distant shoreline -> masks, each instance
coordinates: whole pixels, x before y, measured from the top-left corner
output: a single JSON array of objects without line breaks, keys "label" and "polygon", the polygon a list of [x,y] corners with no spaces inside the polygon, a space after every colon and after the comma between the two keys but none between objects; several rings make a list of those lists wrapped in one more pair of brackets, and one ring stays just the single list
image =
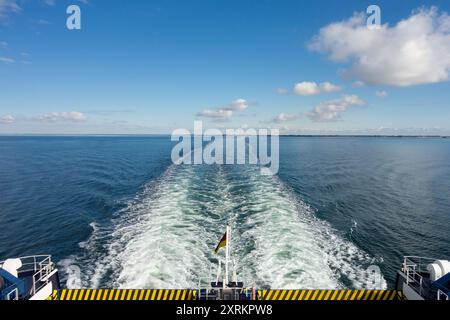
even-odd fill
[{"label": "distant shoreline", "polygon": [[[170,137],[170,134],[0,134],[0,137]],[[439,138],[446,139],[450,138],[450,136],[430,135],[343,135],[300,135],[280,135],[280,137],[317,138]]]}]

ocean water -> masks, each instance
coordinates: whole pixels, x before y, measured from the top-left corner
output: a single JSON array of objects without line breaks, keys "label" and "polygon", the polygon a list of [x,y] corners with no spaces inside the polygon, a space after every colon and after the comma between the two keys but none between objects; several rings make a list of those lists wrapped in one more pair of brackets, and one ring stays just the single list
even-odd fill
[{"label": "ocean water", "polygon": [[[226,220],[234,221],[232,250],[239,276],[248,285],[277,288],[380,288],[393,287],[396,273],[404,255],[418,255],[450,259],[450,139],[433,138],[281,137],[280,142],[280,173],[276,176],[262,176],[258,167],[249,165],[199,166],[173,166],[170,157],[173,142],[166,136],[108,136],[104,137],[0,137],[0,259],[31,254],[52,254],[62,273],[63,285],[72,288],[114,287],[119,288],[194,288],[207,281],[217,257],[211,253],[223,233]],[[380,267],[381,275],[375,278],[370,271],[371,266]]]}]

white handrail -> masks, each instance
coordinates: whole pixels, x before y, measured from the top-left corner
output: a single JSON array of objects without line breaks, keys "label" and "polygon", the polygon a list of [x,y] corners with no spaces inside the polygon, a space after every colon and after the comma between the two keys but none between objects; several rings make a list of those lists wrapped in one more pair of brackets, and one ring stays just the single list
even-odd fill
[{"label": "white handrail", "polygon": [[[19,289],[15,288],[6,295],[6,300],[18,300],[19,299],[19,295],[18,290]],[[11,297],[14,292],[14,297],[15,298],[11,299]]]},{"label": "white handrail", "polygon": [[442,291],[443,290],[438,289],[437,294],[437,300],[441,301],[442,300],[450,300],[450,298],[447,294]]}]

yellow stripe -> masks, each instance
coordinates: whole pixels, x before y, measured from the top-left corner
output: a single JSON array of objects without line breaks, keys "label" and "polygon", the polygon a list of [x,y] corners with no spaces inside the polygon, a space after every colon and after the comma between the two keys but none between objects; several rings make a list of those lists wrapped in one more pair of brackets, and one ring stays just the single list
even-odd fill
[{"label": "yellow stripe", "polygon": [[71,300],[75,301],[76,299],[77,301],[77,295],[78,297],[79,290],[74,290],[73,295]]},{"label": "yellow stripe", "polygon": [[313,295],[310,300],[311,300],[315,301],[318,293],[318,290],[315,290]]},{"label": "yellow stripe", "polygon": [[323,300],[323,296],[325,295],[326,291],[327,290],[320,290],[320,293],[317,299],[318,300]]},{"label": "yellow stripe", "polygon": [[394,299],[396,296],[396,291],[393,291],[389,298],[389,300],[394,300]]},{"label": "yellow stripe", "polygon": [[293,291],[294,290],[289,290],[286,292],[288,292],[286,296],[285,300],[290,300],[291,295],[292,297]]},{"label": "yellow stripe", "polygon": [[333,292],[333,290],[328,290],[324,299],[324,300],[328,300]]},{"label": "yellow stripe", "polygon": [[299,297],[298,295],[298,300],[303,300],[303,297],[307,291],[308,290],[301,290],[300,293]]},{"label": "yellow stripe", "polygon": [[383,295],[385,292],[381,290],[377,293],[379,294],[376,296],[376,300],[380,300]]},{"label": "yellow stripe", "polygon": [[169,290],[165,290],[163,300],[166,301],[169,293],[170,291]]},{"label": "yellow stripe", "polygon": [[175,300],[179,300],[181,294],[181,290],[177,290],[177,291],[176,295]]},{"label": "yellow stripe", "polygon": [[357,290],[352,290],[352,293],[350,297],[349,296],[349,300],[351,300],[351,301],[355,300],[356,297],[359,291]]},{"label": "yellow stripe", "polygon": [[82,300],[87,300],[88,295],[89,297],[90,290],[88,289],[86,289],[83,296]]},{"label": "yellow stripe", "polygon": [[342,300],[342,298],[345,292],[345,290],[340,290],[340,292],[337,298],[337,300]]},{"label": "yellow stripe", "polygon": [[170,295],[169,300],[174,300],[174,295],[175,297],[176,290],[170,290]]},{"label": "yellow stripe", "polygon": [[344,300],[348,300],[349,297],[352,292],[352,290],[347,290],[345,295]]},{"label": "yellow stripe", "polygon": [[335,300],[337,295],[339,292],[338,290],[332,290],[334,291],[330,291],[332,292],[330,300]]},{"label": "yellow stripe", "polygon": [[279,296],[281,291],[279,290],[274,290],[274,295],[272,300],[278,300],[278,296]]},{"label": "yellow stripe", "polygon": [[365,290],[360,290],[360,291],[357,297],[357,300],[361,300],[365,292]]},{"label": "yellow stripe", "polygon": [[312,290],[308,290],[307,296],[306,294],[304,301],[305,300],[309,300],[309,298],[312,292]]},{"label": "yellow stripe", "polygon": [[110,290],[110,293],[108,299],[109,301],[113,300],[114,295],[116,290],[112,289],[114,290]]},{"label": "yellow stripe", "polygon": [[392,291],[386,291],[386,293],[383,298],[383,300],[389,300],[390,294],[391,296]]},{"label": "yellow stripe", "polygon": [[280,298],[279,296],[279,300],[284,300],[284,298],[287,292],[287,290],[283,290],[281,293]]},{"label": "yellow stripe", "polygon": [[374,290],[372,296],[371,294],[370,300],[374,300],[378,293],[378,290]]},{"label": "yellow stripe", "polygon": [[372,291],[371,290],[367,290],[365,295],[364,296],[363,300],[368,300],[370,296]]},{"label": "yellow stripe", "polygon": [[291,298],[291,300],[297,300],[297,298],[300,293],[300,291],[298,290],[294,290],[293,294]]}]

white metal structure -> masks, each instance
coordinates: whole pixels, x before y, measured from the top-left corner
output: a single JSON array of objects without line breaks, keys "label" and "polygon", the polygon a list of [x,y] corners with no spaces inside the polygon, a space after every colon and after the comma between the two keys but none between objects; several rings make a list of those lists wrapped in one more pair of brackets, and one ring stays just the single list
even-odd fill
[{"label": "white metal structure", "polygon": [[[58,271],[51,259],[51,255],[37,255],[35,256],[30,256],[13,259],[9,259],[0,263],[0,269],[3,273],[4,281],[8,284],[4,288],[0,288],[0,299],[9,300],[17,300],[21,299],[32,300],[40,300],[47,299],[52,293],[54,289],[59,289],[59,284]],[[3,275],[0,271],[0,276]]]},{"label": "white metal structure", "polygon": [[397,289],[403,292],[405,296],[408,300],[449,300],[449,295],[450,289],[447,284],[437,283],[441,280],[448,281],[443,277],[448,277],[450,273],[450,262],[445,260],[415,256],[408,256],[404,258],[401,271],[398,273],[397,284]]}]

